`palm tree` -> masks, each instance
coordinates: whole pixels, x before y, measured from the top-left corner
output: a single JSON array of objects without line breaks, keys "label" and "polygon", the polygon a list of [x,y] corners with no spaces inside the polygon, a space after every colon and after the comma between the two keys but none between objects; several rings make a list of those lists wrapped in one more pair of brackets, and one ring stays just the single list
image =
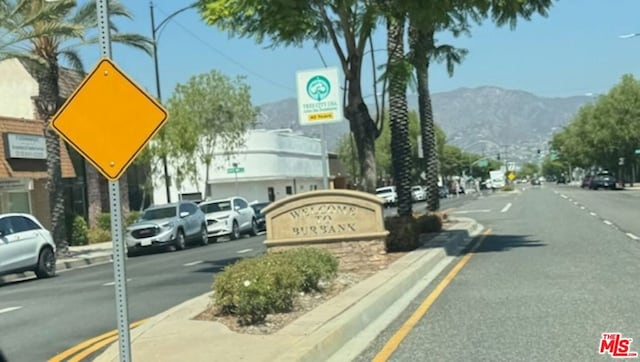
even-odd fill
[{"label": "palm tree", "polygon": [[389,57],[387,65],[387,75],[389,82],[389,107],[391,138],[391,153],[393,177],[397,192],[398,216],[412,216],[411,180],[411,173],[412,159],[409,138],[409,126],[407,98],[406,93],[409,74],[404,52],[404,39],[406,19],[404,13],[391,10],[391,12],[387,17],[387,46]]},{"label": "palm tree", "polygon": [[421,3],[421,8],[410,11],[409,40],[410,52],[409,59],[416,73],[419,112],[422,143],[422,150],[426,164],[427,209],[434,212],[440,208],[440,199],[438,185],[438,178],[440,171],[438,151],[443,145],[437,144],[432,105],[429,89],[429,67],[432,62],[446,62],[447,71],[451,77],[456,64],[460,64],[467,53],[467,49],[461,49],[448,45],[436,45],[435,32],[447,30],[452,32],[455,36],[469,32],[467,18],[478,20],[477,14],[467,8],[457,8],[449,6],[442,6],[436,0],[426,3]]},{"label": "palm tree", "polygon": [[[64,215],[64,191],[60,163],[60,140],[57,134],[47,126],[62,103],[59,86],[60,59],[64,60],[73,70],[85,73],[78,51],[80,47],[98,43],[98,36],[92,33],[98,24],[95,0],[90,1],[80,6],[73,0],[46,1],[42,0],[1,0],[0,5],[0,32],[3,36],[0,41],[0,59],[13,58],[19,59],[30,69],[38,84],[38,94],[35,98],[37,118],[44,121],[47,153],[48,187],[50,194],[51,229],[59,251],[63,254],[67,249]],[[111,23],[112,41],[117,42],[140,49],[151,55],[150,41],[141,35],[126,33],[119,33],[115,25]],[[118,1],[112,0],[108,3],[111,18],[122,17],[132,19],[131,13]],[[93,167],[86,167],[93,172],[88,172],[89,184],[95,185],[90,178],[100,177]]]}]

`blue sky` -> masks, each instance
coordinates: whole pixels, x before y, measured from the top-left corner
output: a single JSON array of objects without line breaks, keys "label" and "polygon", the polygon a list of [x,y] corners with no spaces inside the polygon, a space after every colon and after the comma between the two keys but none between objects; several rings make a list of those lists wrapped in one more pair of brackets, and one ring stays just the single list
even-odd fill
[{"label": "blue sky", "polygon": [[[452,78],[448,76],[443,66],[437,65],[431,68],[431,92],[441,92],[463,87],[474,87],[488,85],[527,91],[540,96],[567,96],[607,92],[625,73],[640,74],[640,37],[620,40],[619,35],[640,31],[640,2],[631,0],[562,0],[555,3],[547,18],[536,17],[530,22],[520,21],[516,29],[497,28],[488,21],[473,28],[471,37],[453,38],[445,33],[437,36],[442,42],[469,49],[469,54],[463,64],[457,68]],[[177,83],[185,83],[192,76],[215,69],[232,76],[245,75],[252,90],[252,101],[257,105],[295,96],[295,73],[299,70],[323,67],[320,58],[310,43],[302,48],[265,49],[266,45],[257,44],[251,39],[236,39],[202,22],[194,8],[180,14],[169,21],[162,31],[158,40],[162,95],[164,100],[168,99]],[[113,45],[113,60],[150,93],[155,94],[155,79],[152,59],[141,52]],[[149,0],[123,0],[135,16],[134,21],[119,21],[121,31],[135,32],[150,36]],[[155,0],[156,24],[175,11],[188,6],[192,0]],[[82,54],[88,69],[99,59],[99,48],[86,48]],[[363,72],[364,95],[373,94],[371,68],[368,62]],[[321,46],[321,52],[331,67],[338,65],[334,50],[330,45]],[[384,49],[386,42],[385,28],[381,26],[374,36],[375,49]],[[377,52],[377,63],[384,63],[386,52]]]}]

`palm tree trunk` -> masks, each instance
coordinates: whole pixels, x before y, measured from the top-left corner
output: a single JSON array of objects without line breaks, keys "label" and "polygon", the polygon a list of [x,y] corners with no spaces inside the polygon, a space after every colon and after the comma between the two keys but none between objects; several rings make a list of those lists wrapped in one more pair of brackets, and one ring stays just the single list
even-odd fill
[{"label": "palm tree trunk", "polygon": [[389,99],[392,167],[394,182],[396,187],[399,216],[412,216],[411,180],[411,151],[409,139],[409,130],[408,109],[406,92],[407,86],[407,75],[404,71],[404,34],[405,20],[404,15],[387,17],[387,47],[389,54],[389,62],[387,69],[389,80]]},{"label": "palm tree trunk", "polygon": [[51,232],[57,247],[58,254],[63,255],[68,252],[68,244],[66,232],[65,216],[64,189],[61,167],[60,144],[60,140],[57,134],[53,129],[49,127],[49,123],[60,105],[59,98],[59,89],[58,82],[59,72],[57,62],[53,61],[48,63],[45,67],[39,68],[36,73],[36,77],[39,89],[38,95],[35,102],[37,115],[39,119],[43,120],[45,128],[45,137],[47,153],[47,164],[48,180],[47,187],[49,191],[50,223]]},{"label": "palm tree trunk", "polygon": [[431,211],[437,211],[440,207],[440,200],[438,184],[439,164],[432,105],[430,96],[428,75],[430,62],[428,49],[433,49],[434,45],[434,32],[420,30],[410,25],[409,36],[409,42],[412,49],[413,57],[412,61],[416,72],[418,96],[418,102],[423,155],[427,163],[426,181],[427,193],[427,209]]}]

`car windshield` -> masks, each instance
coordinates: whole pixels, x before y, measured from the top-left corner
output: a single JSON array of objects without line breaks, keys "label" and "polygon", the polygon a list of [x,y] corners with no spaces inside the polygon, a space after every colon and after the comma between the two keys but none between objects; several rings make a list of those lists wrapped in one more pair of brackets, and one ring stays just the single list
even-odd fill
[{"label": "car windshield", "polygon": [[412,191],[421,191],[421,187],[419,186],[413,186],[412,189]]},{"label": "car windshield", "polygon": [[383,189],[378,189],[376,192],[376,194],[388,193],[392,191],[390,188],[385,188]]},{"label": "car windshield", "polygon": [[260,213],[269,203],[257,203],[259,204],[255,204],[251,205],[254,210],[256,213]]},{"label": "car windshield", "polygon": [[231,202],[229,201],[221,201],[219,202],[214,202],[200,205],[201,210],[205,213],[211,213],[223,211],[230,211],[231,209]]},{"label": "car windshield", "polygon": [[141,217],[141,220],[156,220],[170,218],[177,216],[177,207],[166,207],[164,208],[159,208],[147,209]]}]

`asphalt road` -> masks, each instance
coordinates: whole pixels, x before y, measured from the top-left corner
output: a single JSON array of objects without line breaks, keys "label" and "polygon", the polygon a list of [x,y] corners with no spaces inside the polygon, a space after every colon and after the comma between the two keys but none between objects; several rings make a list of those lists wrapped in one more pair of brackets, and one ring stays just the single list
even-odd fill
[{"label": "asphalt road", "polygon": [[[635,287],[640,270],[640,242],[626,234],[639,231],[630,221],[639,214],[637,208],[640,192],[587,191],[568,186],[544,185],[538,188],[529,188],[518,194],[497,194],[470,202],[453,213],[474,218],[492,231],[467,263],[410,331],[405,339],[392,337],[433,291],[449,270],[414,300],[411,306],[361,354],[357,361],[370,361],[390,341],[399,342],[389,361],[570,361],[610,360],[611,356],[601,356],[598,352],[602,332],[620,332],[625,337],[635,338],[630,347],[632,351],[640,351],[640,325],[638,321],[638,305],[640,290]],[[625,230],[618,229],[615,225],[624,225]]]},{"label": "asphalt road", "polygon": [[[477,193],[461,194],[457,196],[451,196],[448,198],[440,199],[440,210],[445,210],[451,208],[459,207],[464,204],[479,197],[484,196],[489,194],[488,190],[481,193]],[[426,210],[427,204],[426,202],[417,202],[413,204],[413,211],[420,212]],[[397,208],[395,207],[384,208],[384,217],[392,216],[397,214]]]},{"label": "asphalt road", "polygon": [[[116,310],[112,263],[59,273],[58,277],[47,280],[31,280],[0,285],[0,348],[10,362],[23,362],[43,361],[87,339],[117,328]],[[150,317],[210,290],[213,280],[212,275],[239,258],[263,253],[265,248],[262,243],[264,235],[235,241],[212,244],[205,247],[194,247],[178,252],[156,253],[133,258],[127,260],[129,319],[133,322]]]}]

